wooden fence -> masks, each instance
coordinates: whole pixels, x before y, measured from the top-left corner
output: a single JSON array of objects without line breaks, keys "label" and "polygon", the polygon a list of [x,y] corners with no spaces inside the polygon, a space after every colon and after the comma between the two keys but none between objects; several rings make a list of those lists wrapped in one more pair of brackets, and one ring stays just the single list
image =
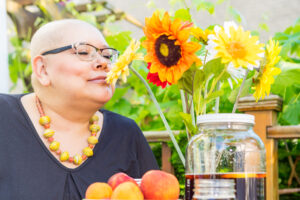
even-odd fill
[{"label": "wooden fence", "polygon": [[[264,142],[266,150],[266,171],[267,175],[266,182],[266,188],[267,200],[279,200],[279,194],[285,194],[297,192],[300,192],[300,188],[296,188],[278,189],[279,184],[278,181],[278,160],[277,143],[279,139],[289,139],[300,138],[300,125],[296,126],[276,126],[277,118],[277,113],[281,110],[282,104],[282,100],[279,96],[271,95],[263,100],[256,102],[252,96],[240,98],[238,110],[247,114],[251,114],[255,116],[255,123],[254,130]],[[156,132],[151,131],[147,132],[143,132],[145,136],[149,142],[162,142],[162,170],[173,173],[173,168],[170,162],[171,153],[171,149],[167,146],[166,142],[170,140],[168,133],[165,131],[158,131]],[[289,183],[295,178],[299,186],[300,184],[300,179],[297,174],[295,169],[297,164],[300,160],[300,154],[294,162],[290,155],[288,159],[292,170],[289,179]],[[174,131],[174,134],[178,134],[180,131]]]}]

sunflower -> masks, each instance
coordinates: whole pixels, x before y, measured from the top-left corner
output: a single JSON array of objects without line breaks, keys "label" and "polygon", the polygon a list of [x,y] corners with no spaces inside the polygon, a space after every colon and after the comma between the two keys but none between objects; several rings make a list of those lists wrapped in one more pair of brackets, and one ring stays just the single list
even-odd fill
[{"label": "sunflower", "polygon": [[150,73],[158,73],[158,76],[161,82],[167,81],[172,84],[176,83],[181,77],[184,72],[196,61],[199,66],[201,63],[200,59],[194,53],[201,48],[200,44],[193,42],[188,42],[189,37],[190,35],[191,23],[183,23],[178,19],[171,21],[169,14],[166,11],[162,20],[159,17],[159,12],[155,11],[151,18],[146,18],[145,23],[146,25],[143,30],[147,39],[141,44],[147,49],[147,54],[145,57],[145,61],[150,64],[151,62]]},{"label": "sunflower", "polygon": [[205,44],[207,44],[208,39],[208,35],[213,34],[213,30],[209,30],[209,29],[202,30],[202,29],[198,27],[195,27],[191,28],[191,35],[193,35],[196,39]]},{"label": "sunflower", "polygon": [[106,81],[110,84],[115,84],[117,80],[121,75],[122,77],[123,82],[125,82],[127,81],[127,77],[129,74],[129,70],[128,65],[134,60],[143,60],[143,55],[140,53],[136,53],[140,46],[140,42],[138,41],[132,40],[129,45],[124,52],[119,58],[118,60],[113,67],[110,72],[108,72]]},{"label": "sunflower", "polygon": [[280,54],[281,47],[279,47],[279,43],[277,41],[276,44],[273,40],[269,40],[269,42],[267,46],[266,47],[266,54],[265,52],[266,58],[266,63],[261,69],[259,73],[258,78],[254,81],[255,83],[254,90],[255,88],[254,97],[255,97],[257,102],[261,96],[263,100],[265,96],[265,94],[269,95],[271,87],[272,86],[270,85],[274,83],[274,79],[273,76],[277,75],[281,72],[280,68],[278,68],[274,66],[280,59],[279,52]]},{"label": "sunflower", "polygon": [[[149,72],[147,76],[147,80],[148,79],[150,83],[152,83],[157,86],[160,86],[164,89],[167,85],[167,84],[171,85],[172,84],[167,81],[162,82],[159,78],[158,73],[151,73]],[[150,71],[151,63],[148,63],[147,69],[148,68]]]},{"label": "sunflower", "polygon": [[263,51],[263,44],[259,44],[257,36],[251,36],[249,31],[244,31],[240,25],[239,27],[233,22],[225,22],[224,27],[220,28],[221,27],[215,27],[215,35],[210,35],[209,37],[208,46],[215,51],[215,57],[222,57],[222,63],[228,63],[232,62],[235,68],[242,67],[247,68],[252,70],[254,66],[255,68],[259,67],[259,62],[261,59]]}]

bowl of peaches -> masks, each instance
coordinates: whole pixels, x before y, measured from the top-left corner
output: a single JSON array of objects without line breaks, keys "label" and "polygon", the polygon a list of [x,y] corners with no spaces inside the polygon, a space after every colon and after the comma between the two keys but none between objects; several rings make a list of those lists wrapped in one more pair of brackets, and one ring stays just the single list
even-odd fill
[{"label": "bowl of peaches", "polygon": [[179,187],[179,183],[176,177],[170,173],[164,172],[160,170],[151,170],[146,172],[141,179],[135,179],[122,172],[117,173],[110,177],[107,183],[103,182],[96,182],[89,185],[86,191],[84,200],[145,200],[149,199],[162,200],[177,200],[179,197],[180,188]]}]

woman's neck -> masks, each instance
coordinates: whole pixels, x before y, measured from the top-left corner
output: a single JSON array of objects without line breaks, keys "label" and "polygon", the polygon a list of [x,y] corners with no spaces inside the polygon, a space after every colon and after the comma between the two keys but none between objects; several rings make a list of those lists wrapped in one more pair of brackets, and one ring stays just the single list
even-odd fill
[{"label": "woman's neck", "polygon": [[[96,106],[92,106],[88,102],[84,102],[68,101],[58,97],[52,98],[40,96],[39,98],[40,102],[45,114],[51,118],[54,123],[53,124],[57,129],[61,130],[65,130],[67,131],[71,129],[80,131],[85,130],[89,123],[89,119],[96,113],[98,109]],[[33,94],[31,98],[33,98],[35,104],[35,94]]]}]

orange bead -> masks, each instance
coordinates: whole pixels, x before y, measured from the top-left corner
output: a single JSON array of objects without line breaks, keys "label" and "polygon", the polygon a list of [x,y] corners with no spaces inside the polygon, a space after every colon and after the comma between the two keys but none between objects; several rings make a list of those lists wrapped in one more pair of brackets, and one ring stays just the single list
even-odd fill
[{"label": "orange bead", "polygon": [[92,132],[91,134],[92,136],[96,136],[97,133]]},{"label": "orange bead", "polygon": [[59,155],[61,154],[61,150],[60,149],[56,151],[56,154]]},{"label": "orange bead", "polygon": [[49,137],[48,140],[49,142],[53,142],[54,140],[54,138],[53,137]]},{"label": "orange bead", "polygon": [[49,129],[50,128],[50,124],[45,124],[44,127],[45,129]]},{"label": "orange bead", "polygon": [[86,155],[82,155],[82,159],[85,160],[87,159],[87,156]]},{"label": "orange bead", "polygon": [[94,145],[91,144],[88,145],[91,149],[94,148]]},{"label": "orange bead", "polygon": [[73,157],[69,157],[68,161],[71,163],[73,163],[74,160]]}]

